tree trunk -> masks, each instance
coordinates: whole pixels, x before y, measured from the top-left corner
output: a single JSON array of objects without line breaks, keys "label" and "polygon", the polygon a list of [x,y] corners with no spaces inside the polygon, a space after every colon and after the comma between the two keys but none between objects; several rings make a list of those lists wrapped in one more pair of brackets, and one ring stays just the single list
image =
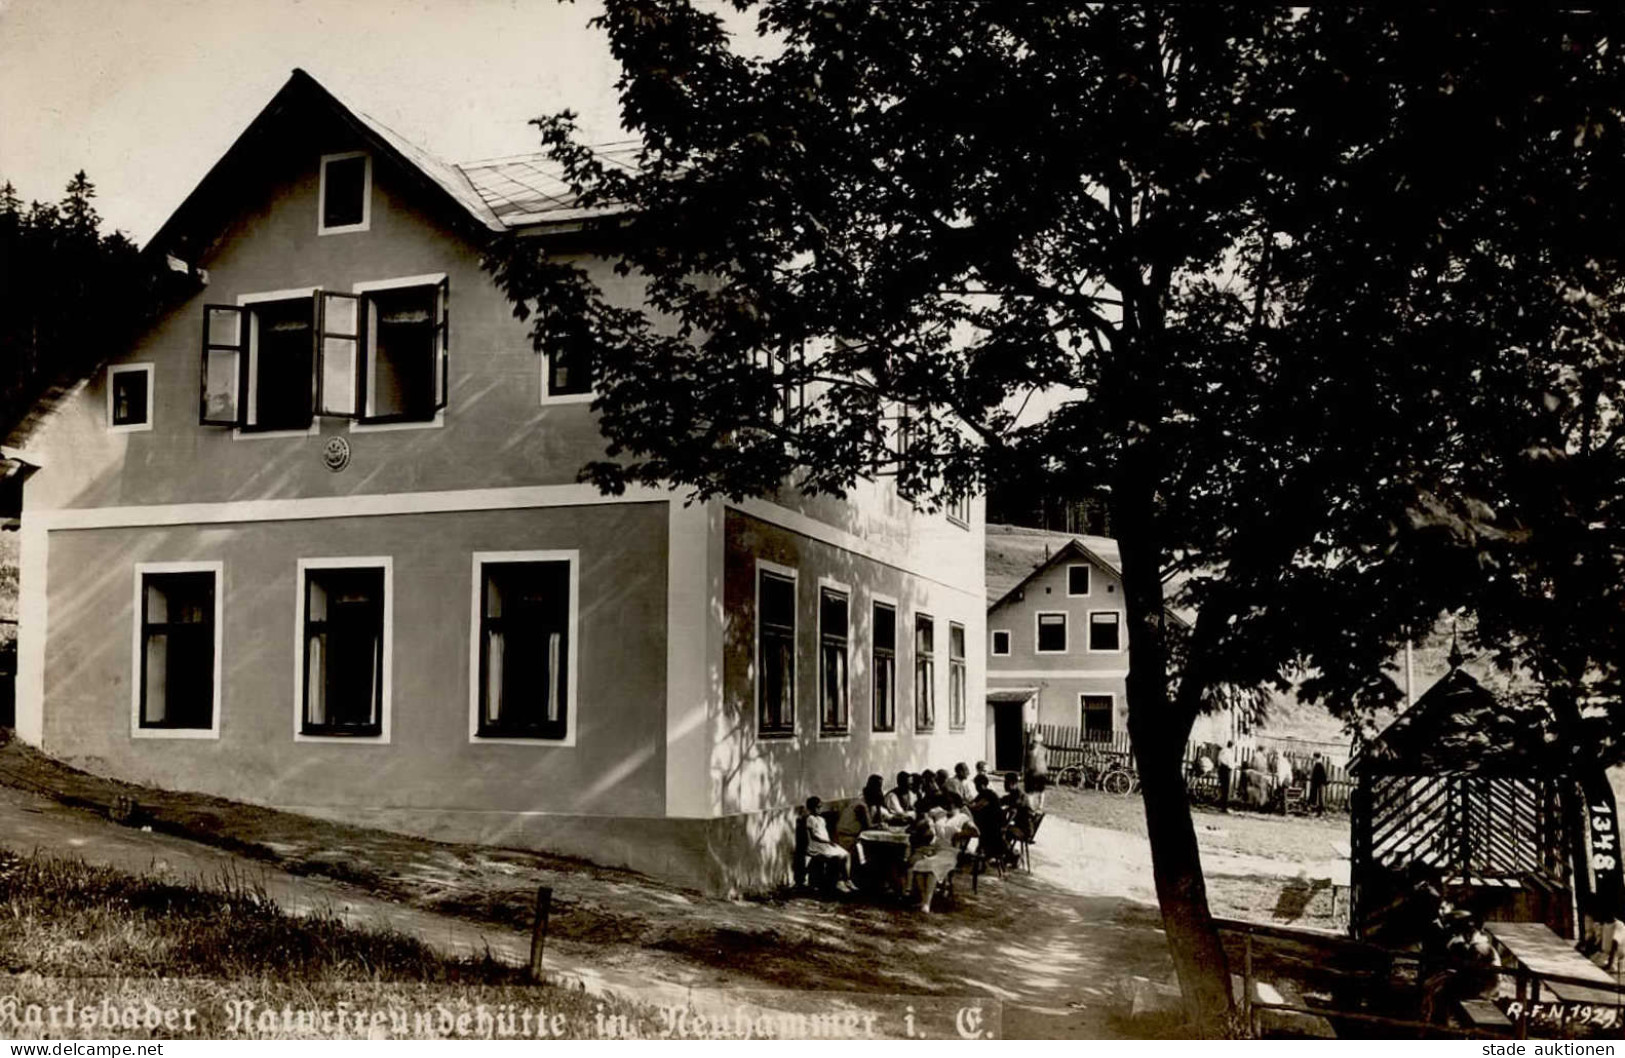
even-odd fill
[{"label": "tree trunk", "polygon": [[[1162,550],[1155,523],[1153,494],[1143,484],[1152,477],[1147,473],[1118,491],[1115,513],[1120,544],[1131,663],[1126,683],[1129,730],[1140,776],[1156,890],[1164,928],[1188,1014],[1200,1034],[1212,1036],[1226,1032],[1231,1008],[1229,970],[1222,945],[1212,921],[1182,766],[1185,746],[1196,714],[1183,700],[1200,700],[1182,693],[1180,704],[1170,700],[1165,608],[1161,575]],[[1185,680],[1197,680],[1201,677],[1187,671]]]},{"label": "tree trunk", "polygon": [[1224,949],[1212,921],[1182,766],[1183,749],[1190,725],[1169,722],[1170,703],[1163,701],[1160,709],[1136,702],[1132,688],[1129,693],[1129,727],[1140,774],[1156,889],[1166,935],[1189,1016],[1205,1036],[1223,1033],[1231,1006],[1229,975]]}]

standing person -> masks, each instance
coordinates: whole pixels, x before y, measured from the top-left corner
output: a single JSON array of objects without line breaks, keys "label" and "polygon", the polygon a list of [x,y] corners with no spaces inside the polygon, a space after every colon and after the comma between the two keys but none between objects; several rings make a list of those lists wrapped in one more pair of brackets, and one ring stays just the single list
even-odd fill
[{"label": "standing person", "polygon": [[1219,751],[1217,765],[1220,800],[1220,811],[1228,813],[1231,794],[1231,777],[1236,762],[1236,758],[1233,741],[1227,741],[1224,747]]},{"label": "standing person", "polygon": [[1311,808],[1317,816],[1324,814],[1324,795],[1328,777],[1325,762],[1320,753],[1316,751],[1313,756],[1310,776],[1309,791],[1309,797]]},{"label": "standing person", "polygon": [[1275,766],[1275,775],[1277,786],[1280,810],[1283,815],[1287,815],[1287,789],[1292,786],[1295,779],[1295,775],[1291,760],[1285,752],[1277,752]]},{"label": "standing person", "polygon": [[1047,748],[1044,743],[1042,729],[1035,729],[1028,747],[1026,763],[1026,787],[1029,793],[1034,799],[1034,807],[1042,812],[1044,799],[1044,791],[1047,785]]}]

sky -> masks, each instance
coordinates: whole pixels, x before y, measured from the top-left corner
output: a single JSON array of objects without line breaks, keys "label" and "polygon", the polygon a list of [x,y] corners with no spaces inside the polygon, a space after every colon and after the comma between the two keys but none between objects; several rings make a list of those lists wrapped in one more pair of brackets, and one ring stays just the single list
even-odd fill
[{"label": "sky", "polygon": [[530,118],[568,108],[576,111],[589,141],[621,139],[614,92],[615,69],[602,34],[586,27],[598,4],[527,0],[0,0],[0,181],[11,180],[23,200],[57,200],[72,174],[83,168],[95,185],[104,230],[121,229],[141,243],[151,236],[298,66],[360,109],[446,161],[465,162],[540,149]]}]

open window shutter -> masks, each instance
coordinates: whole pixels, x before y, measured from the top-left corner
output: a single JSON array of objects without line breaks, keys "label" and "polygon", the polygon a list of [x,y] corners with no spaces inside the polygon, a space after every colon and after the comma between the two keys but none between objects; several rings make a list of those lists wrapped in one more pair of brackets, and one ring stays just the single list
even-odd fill
[{"label": "open window shutter", "polygon": [[243,371],[245,363],[247,315],[239,306],[205,304],[204,310],[203,340],[200,391],[200,423],[206,425],[236,426],[241,424]]},{"label": "open window shutter", "polygon": [[361,299],[358,295],[321,291],[318,295],[316,337],[318,369],[317,411],[320,415],[355,417],[359,414],[359,380],[361,361]]},{"label": "open window shutter", "polygon": [[438,411],[445,408],[448,402],[449,370],[449,282],[445,279],[441,279],[438,285],[437,320],[435,342],[436,368],[435,367],[436,397],[435,409]]}]

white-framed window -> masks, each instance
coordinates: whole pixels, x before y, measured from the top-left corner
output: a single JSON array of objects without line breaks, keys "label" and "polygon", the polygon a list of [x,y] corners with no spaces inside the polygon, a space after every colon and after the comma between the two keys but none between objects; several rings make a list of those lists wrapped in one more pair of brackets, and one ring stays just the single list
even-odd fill
[{"label": "white-framed window", "polygon": [[153,377],[154,365],[150,363],[108,365],[106,379],[107,401],[107,428],[109,432],[134,432],[151,430],[153,419]]},{"label": "white-framed window", "polygon": [[315,340],[318,300],[316,288],[307,287],[239,295],[235,305],[209,304],[204,306],[200,424],[236,427],[234,437],[305,437],[319,431],[315,418]]},{"label": "white-framed window", "polygon": [[317,235],[328,235],[367,231],[370,227],[370,207],[372,195],[372,168],[370,155],[364,151],[351,151],[324,155],[320,158],[320,173]]},{"label": "white-framed window", "polygon": [[1115,716],[1115,695],[1110,693],[1079,693],[1080,727],[1087,740],[1110,740],[1114,734]]},{"label": "white-framed window", "polygon": [[971,516],[971,498],[968,494],[948,503],[946,510],[946,515],[949,521],[961,528],[968,529]]},{"label": "white-framed window", "polygon": [[1120,653],[1123,647],[1122,612],[1117,610],[1090,610],[1088,616],[1088,653]]},{"label": "white-framed window", "polygon": [[819,731],[821,737],[844,737],[850,732],[850,608],[851,590],[849,586],[826,578],[819,578],[819,680],[820,720]]},{"label": "white-framed window", "polygon": [[393,619],[392,559],[388,557],[343,557],[301,558],[297,561],[294,731],[296,741],[333,740],[386,744],[390,741]]},{"label": "white-framed window", "polygon": [[956,622],[949,622],[949,703],[950,707],[949,728],[954,731],[962,731],[967,725],[967,670],[965,626]]},{"label": "white-framed window", "polygon": [[795,733],[796,675],[796,620],[798,572],[794,569],[758,558],[756,565],[756,619],[757,643],[755,673],[759,736],[775,738],[793,737]]},{"label": "white-framed window", "polygon": [[871,598],[870,613],[870,631],[872,658],[871,713],[871,731],[875,734],[889,737],[895,735],[897,727],[898,692],[897,671],[898,605],[895,599],[874,594]]},{"label": "white-framed window", "polygon": [[1068,614],[1064,612],[1038,612],[1035,616],[1035,651],[1039,654],[1065,654],[1068,649]]},{"label": "white-framed window", "polygon": [[476,552],[472,555],[469,730],[470,743],[527,743],[574,747],[577,729],[579,652],[579,552],[575,550],[533,550],[529,551]]},{"label": "white-framed window", "polygon": [[358,351],[347,358],[341,344],[346,335],[323,335],[320,411],[324,414],[355,415],[349,428],[354,432],[437,427],[443,425],[449,382],[449,282],[444,272],[356,283],[351,291],[358,300]]},{"label": "white-framed window", "polygon": [[914,627],[914,729],[917,733],[928,734],[934,731],[936,714],[935,675],[935,624],[933,615],[916,612]]},{"label": "white-framed window", "polygon": [[1068,597],[1088,597],[1091,593],[1092,567],[1084,562],[1079,564],[1071,564],[1066,567]]},{"label": "white-framed window", "polygon": [[991,642],[990,651],[993,656],[1011,656],[1011,634],[1009,630],[999,629],[991,632],[990,636]]},{"label": "white-framed window", "polygon": [[134,566],[131,733],[136,738],[214,739],[219,738],[223,617],[222,563],[218,561],[142,562]]},{"label": "white-framed window", "polygon": [[591,358],[583,353],[544,352],[540,355],[541,373],[540,391],[542,404],[586,403],[594,399]]},{"label": "white-framed window", "polygon": [[319,432],[318,415],[353,419],[352,430],[433,427],[443,423],[449,373],[449,287],[444,273],[358,283],[350,293],[310,287],[240,295],[236,305],[205,304],[200,423],[236,427],[236,437],[308,436]]}]

